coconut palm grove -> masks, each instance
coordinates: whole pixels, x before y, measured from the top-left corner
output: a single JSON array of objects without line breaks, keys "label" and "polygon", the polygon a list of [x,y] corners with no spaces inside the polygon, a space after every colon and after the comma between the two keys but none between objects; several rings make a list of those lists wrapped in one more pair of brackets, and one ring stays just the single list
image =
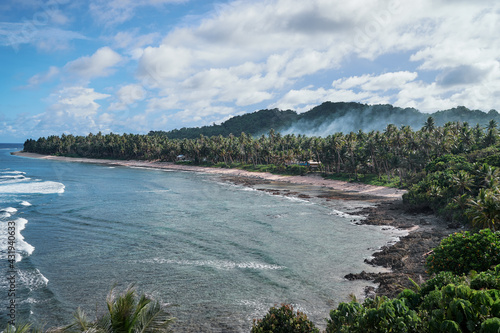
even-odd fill
[{"label": "coconut palm grove", "polygon": [[[444,219],[463,226],[464,231],[448,235],[426,258],[427,275],[424,283],[413,282],[414,288],[401,290],[397,297],[376,296],[359,301],[354,297],[350,303],[341,303],[331,311],[326,321],[326,332],[500,332],[500,233],[497,229],[500,225],[500,139],[497,120],[492,119],[485,125],[454,121],[437,126],[433,117],[427,117],[419,129],[389,124],[383,130],[340,132],[321,137],[281,133],[272,129],[261,135],[244,133],[206,136],[202,134],[195,138],[170,138],[166,132],[151,132],[147,135],[100,133],[83,136],[63,135],[26,140],[23,151],[34,153],[93,158],[151,160],[226,168],[239,168],[252,171],[266,171],[279,174],[302,175],[312,172],[320,173],[327,178],[408,189],[403,199],[405,205],[430,210]],[[133,287],[119,294],[112,290],[106,301],[108,313],[94,320],[89,320],[85,313],[75,309],[75,321],[65,327],[51,328],[33,326],[29,323],[17,323],[16,327],[6,325],[4,332],[58,331],[68,332],[167,332],[173,320],[161,305],[144,295],[138,295]],[[319,332],[318,328],[302,313],[287,303],[272,307],[265,317],[254,320],[252,332]]]}]

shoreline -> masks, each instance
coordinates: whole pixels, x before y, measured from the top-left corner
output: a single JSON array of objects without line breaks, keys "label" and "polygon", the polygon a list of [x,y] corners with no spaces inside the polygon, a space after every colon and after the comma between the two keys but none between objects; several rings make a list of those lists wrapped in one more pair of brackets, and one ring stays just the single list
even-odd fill
[{"label": "shoreline", "polygon": [[[370,185],[350,183],[341,181],[323,179],[320,175],[294,176],[275,175],[270,173],[253,172],[237,169],[227,169],[175,164],[171,162],[163,162],[128,160],[113,160],[56,156],[22,152],[12,152],[13,155],[30,158],[46,159],[60,161],[98,164],[107,165],[196,172],[201,172],[220,176],[222,180],[268,192],[275,195],[294,196],[300,198],[317,198],[325,201],[336,200],[373,202],[374,206],[361,208],[349,214],[367,215],[365,219],[356,223],[398,228],[409,233],[393,244],[388,244],[372,255],[372,259],[364,261],[373,266],[388,268],[390,272],[374,273],[361,272],[348,274],[344,277],[348,280],[362,280],[371,281],[378,284],[378,288],[365,287],[365,296],[372,297],[376,295],[394,297],[405,288],[414,287],[410,279],[420,284],[429,278],[425,270],[425,254],[438,245],[442,239],[452,233],[460,230],[427,211],[413,211],[403,205],[401,196],[407,191],[399,189]],[[283,188],[283,184],[295,186],[293,190]]]},{"label": "shoreline", "polygon": [[47,155],[19,151],[11,154],[18,156],[32,158],[44,159],[69,162],[74,162],[121,166],[173,170],[184,171],[199,172],[222,175],[227,177],[244,178],[248,179],[247,183],[253,183],[252,180],[261,180],[275,182],[283,182],[301,185],[310,185],[329,189],[343,193],[346,196],[363,196],[377,198],[384,200],[401,200],[402,196],[406,191],[405,190],[379,186],[345,182],[344,181],[323,179],[320,175],[294,176],[277,175],[266,172],[254,172],[238,169],[228,169],[176,164],[172,162],[163,162],[132,160],[117,160],[71,157]]}]

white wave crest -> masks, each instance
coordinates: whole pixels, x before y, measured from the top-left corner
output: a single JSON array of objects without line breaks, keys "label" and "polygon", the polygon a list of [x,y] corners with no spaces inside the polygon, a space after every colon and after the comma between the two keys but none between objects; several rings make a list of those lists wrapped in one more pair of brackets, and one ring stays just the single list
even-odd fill
[{"label": "white wave crest", "polygon": [[[31,255],[35,249],[31,244],[27,243],[21,233],[21,231],[25,229],[28,220],[21,218],[17,218],[19,219],[8,221],[4,221],[0,222],[0,259],[4,260],[8,258],[8,248],[12,245],[9,241],[9,231],[8,227],[15,227],[15,241],[14,245],[15,249],[15,258],[16,262],[20,262],[23,258]],[[14,226],[12,226],[12,222],[14,222]]]},{"label": "white wave crest", "polygon": [[213,268],[226,270],[235,269],[242,269],[265,270],[281,270],[287,267],[271,264],[266,264],[255,262],[247,262],[237,263],[229,261],[219,260],[176,260],[160,258],[154,258],[141,261],[145,263],[164,264],[173,264],[189,266],[211,267]]},{"label": "white wave crest", "polygon": [[29,270],[27,271],[23,270],[19,270],[18,273],[18,277],[20,282],[24,285],[31,290],[37,289],[41,287],[43,287],[47,285],[49,281],[38,269],[33,269],[35,270]]},{"label": "white wave crest", "polygon": [[0,193],[26,194],[44,194],[63,193],[65,189],[65,185],[61,183],[57,182],[49,181],[42,181],[40,182],[19,183],[11,184],[0,184]]},{"label": "white wave crest", "polygon": [[333,215],[345,218],[358,219],[358,220],[361,219],[367,218],[364,216],[351,214],[347,213],[337,210],[333,209],[332,212],[329,213],[329,215]]},{"label": "white wave crest", "polygon": [[0,176],[0,179],[20,179],[25,178],[24,176],[20,174],[15,174],[17,175],[4,175]]},{"label": "white wave crest", "polygon": [[0,178],[0,185],[13,184],[24,182],[31,180],[31,178],[24,177],[22,178],[12,178],[4,179]]}]

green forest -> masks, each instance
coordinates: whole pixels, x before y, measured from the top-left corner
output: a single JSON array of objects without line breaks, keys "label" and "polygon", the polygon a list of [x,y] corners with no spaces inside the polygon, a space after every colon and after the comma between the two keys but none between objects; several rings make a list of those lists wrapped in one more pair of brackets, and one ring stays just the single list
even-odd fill
[{"label": "green forest", "polygon": [[[343,178],[353,181],[374,181],[408,189],[403,199],[407,205],[432,210],[445,219],[463,224],[468,231],[449,235],[426,259],[428,281],[421,285],[414,283],[414,288],[404,290],[394,299],[383,297],[368,298],[362,303],[356,300],[338,305],[326,320],[327,326],[326,332],[500,332],[500,231],[496,231],[500,222],[500,139],[497,120],[492,119],[484,125],[455,121],[439,126],[433,117],[428,117],[416,131],[407,125],[399,126],[390,123],[382,130],[360,131],[317,137],[281,133],[272,129],[265,135],[255,136],[246,133],[206,136],[202,134],[192,139],[175,139],[161,133],[151,133],[147,135],[100,133],[83,136],[66,135],[26,140],[24,151],[45,154],[114,159],[133,159],[175,162],[182,158],[182,163],[220,167],[233,167],[287,174],[304,174],[312,171],[306,166],[300,166],[298,162],[313,161],[320,163],[319,171],[326,177]],[[252,332],[320,332],[304,313],[295,311],[290,305],[284,304],[270,309],[265,317],[254,322]],[[87,331],[72,325],[73,331]]]},{"label": "green forest", "polygon": [[210,126],[177,129],[169,131],[151,131],[150,135],[154,136],[159,135],[166,136],[171,139],[195,139],[202,135],[210,137],[220,135],[226,137],[231,134],[236,135],[242,132],[254,136],[266,135],[271,129],[284,134],[292,133],[313,136],[325,136],[331,133],[340,132],[346,133],[359,131],[384,130],[387,124],[393,124],[398,127],[407,126],[417,130],[428,117],[432,116],[437,126],[442,126],[449,122],[462,122],[467,121],[472,124],[479,124],[485,127],[491,119],[500,122],[500,114],[495,110],[491,110],[487,113],[479,110],[471,110],[462,106],[429,114],[422,113],[413,108],[400,108],[388,104],[380,105],[370,105],[352,102],[325,102],[302,114],[292,110],[265,109],[232,117],[218,125],[214,124]]}]

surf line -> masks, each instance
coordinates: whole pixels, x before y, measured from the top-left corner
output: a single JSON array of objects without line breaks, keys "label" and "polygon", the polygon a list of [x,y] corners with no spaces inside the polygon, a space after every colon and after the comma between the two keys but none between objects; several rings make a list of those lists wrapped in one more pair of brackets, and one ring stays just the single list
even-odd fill
[{"label": "surf line", "polygon": [[15,327],[16,311],[16,264],[16,221],[8,221],[7,244],[7,258],[9,270],[7,272],[8,297],[7,315],[10,319],[7,323]]}]

